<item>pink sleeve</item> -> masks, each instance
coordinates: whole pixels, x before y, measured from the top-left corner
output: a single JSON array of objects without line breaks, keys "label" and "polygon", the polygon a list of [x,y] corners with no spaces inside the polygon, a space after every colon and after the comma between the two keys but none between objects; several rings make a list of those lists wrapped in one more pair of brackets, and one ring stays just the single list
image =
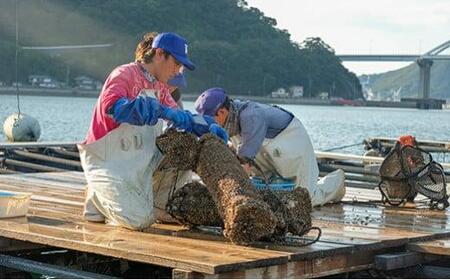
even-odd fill
[{"label": "pink sleeve", "polygon": [[110,75],[106,81],[104,87],[102,91],[101,101],[102,113],[107,114],[109,109],[114,105],[117,100],[123,97],[127,97],[130,95],[129,90],[130,75],[131,75],[127,69],[117,68]]}]

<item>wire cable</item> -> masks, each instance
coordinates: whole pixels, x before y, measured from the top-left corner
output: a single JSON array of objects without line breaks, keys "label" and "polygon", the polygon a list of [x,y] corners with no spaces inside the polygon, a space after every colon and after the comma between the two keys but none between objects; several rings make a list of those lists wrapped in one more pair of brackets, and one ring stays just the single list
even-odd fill
[{"label": "wire cable", "polygon": [[364,144],[361,142],[357,142],[359,143],[356,143],[348,145],[340,146],[327,149],[323,150],[324,152],[335,151],[333,150],[338,150],[351,147],[359,145],[360,145]]}]

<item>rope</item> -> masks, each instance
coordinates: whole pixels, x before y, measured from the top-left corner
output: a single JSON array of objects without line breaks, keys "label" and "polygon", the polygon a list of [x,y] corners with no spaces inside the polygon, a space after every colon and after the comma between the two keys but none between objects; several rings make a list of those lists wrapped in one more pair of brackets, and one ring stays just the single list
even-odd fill
[{"label": "rope", "polygon": [[333,151],[334,150],[338,150],[351,147],[359,145],[361,145],[364,143],[359,142],[357,143],[356,143],[349,145],[340,146],[327,149],[323,150],[325,152]]},{"label": "rope", "polygon": [[284,243],[285,241],[284,245],[298,246],[301,247],[308,246],[313,244],[317,242],[320,238],[322,234],[322,230],[318,227],[311,227],[305,234],[311,231],[312,230],[316,230],[318,233],[316,237],[312,240],[308,242],[304,243],[305,242],[299,243],[301,242],[294,242],[286,240],[289,238],[285,238]]},{"label": "rope", "polygon": [[15,128],[18,124],[18,121],[20,117],[21,112],[20,109],[19,86],[19,62],[18,64],[19,56],[19,38],[18,9],[18,0],[16,0],[15,3],[15,12],[16,28],[15,32],[16,38],[15,61],[16,70],[15,68],[16,92],[17,106],[18,112],[18,116],[16,120],[15,118],[14,124]]}]

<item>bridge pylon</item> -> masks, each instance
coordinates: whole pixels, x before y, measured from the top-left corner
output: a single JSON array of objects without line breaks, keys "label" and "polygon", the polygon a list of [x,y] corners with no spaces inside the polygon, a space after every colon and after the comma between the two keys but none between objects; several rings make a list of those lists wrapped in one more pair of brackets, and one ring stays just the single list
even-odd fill
[{"label": "bridge pylon", "polygon": [[433,61],[430,59],[425,58],[421,58],[416,61],[419,67],[420,71],[419,90],[418,94],[418,98],[427,99],[429,99],[430,95],[430,86],[431,66],[433,65]]}]

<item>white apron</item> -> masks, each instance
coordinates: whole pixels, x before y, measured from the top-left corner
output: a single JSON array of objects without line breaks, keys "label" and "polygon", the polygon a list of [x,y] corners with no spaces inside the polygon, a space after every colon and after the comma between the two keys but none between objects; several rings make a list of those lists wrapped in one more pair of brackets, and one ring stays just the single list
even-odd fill
[{"label": "white apron", "polygon": [[[345,194],[344,178],[344,171],[338,170],[329,174],[318,181],[319,171],[315,154],[310,138],[306,130],[300,121],[294,117],[288,126],[273,139],[265,139],[261,148],[255,158],[255,162],[259,165],[266,176],[275,175],[280,175],[285,178],[295,180],[296,187],[304,187],[309,191],[313,206],[322,205],[326,203],[340,201]],[[239,136],[233,139],[233,143],[240,142]]]},{"label": "white apron", "polygon": [[161,158],[161,154],[156,147],[155,141],[157,136],[162,133],[162,120],[154,126],[136,126],[124,123],[97,141],[86,145],[82,144],[78,145],[82,165],[88,185],[88,190],[87,194],[99,212],[105,216],[109,223],[137,230],[147,227],[154,222],[153,207],[152,175]]},{"label": "white apron", "polygon": [[[78,144],[81,162],[88,185],[84,214],[86,218],[93,212],[99,212],[96,216],[104,216],[109,223],[136,230],[144,229],[154,222],[152,176],[162,157],[156,146],[156,138],[162,133],[163,123],[160,119],[155,126],[139,126],[123,123],[99,140],[89,144]],[[155,98],[155,91],[143,89],[140,94]]]}]

